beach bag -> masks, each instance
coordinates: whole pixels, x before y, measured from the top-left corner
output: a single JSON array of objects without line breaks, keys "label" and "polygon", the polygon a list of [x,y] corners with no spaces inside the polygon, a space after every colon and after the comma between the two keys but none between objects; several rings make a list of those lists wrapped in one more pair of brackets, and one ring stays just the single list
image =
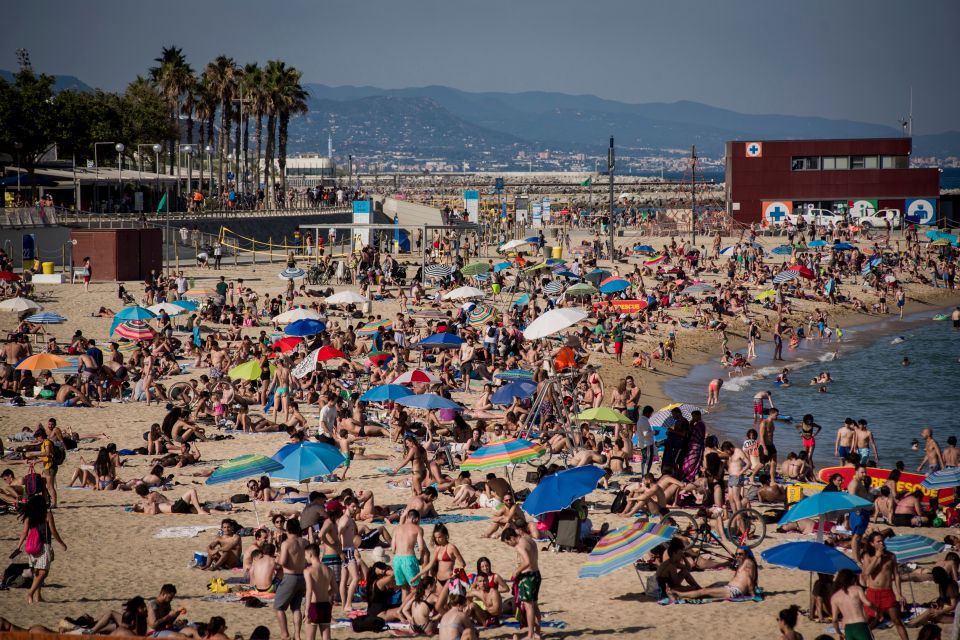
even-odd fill
[{"label": "beach bag", "polygon": [[24,552],[31,556],[36,557],[40,556],[43,550],[43,544],[41,538],[39,529],[36,527],[31,527],[28,531],[23,548]]},{"label": "beach bag", "polygon": [[386,622],[378,616],[368,615],[352,619],[351,624],[352,630],[356,633],[374,632],[375,633],[382,632],[386,627]]},{"label": "beach bag", "polygon": [[59,446],[56,444],[54,444],[53,449],[53,461],[55,466],[60,466],[65,462],[66,458],[66,450],[63,446]]},{"label": "beach bag", "polygon": [[617,493],[611,505],[610,509],[611,513],[621,513],[624,511],[627,504],[627,493],[625,489],[620,489]]}]

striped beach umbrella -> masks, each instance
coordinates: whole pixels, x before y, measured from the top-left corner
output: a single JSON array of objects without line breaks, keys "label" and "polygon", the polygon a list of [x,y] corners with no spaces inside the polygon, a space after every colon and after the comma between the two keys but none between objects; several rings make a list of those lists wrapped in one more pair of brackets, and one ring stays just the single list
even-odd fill
[{"label": "striped beach umbrella", "polygon": [[155,330],[145,322],[140,320],[132,320],[118,324],[114,329],[112,333],[123,338],[134,341],[146,341],[153,340],[156,334]]},{"label": "striped beach umbrella", "polygon": [[644,266],[654,266],[659,264],[666,260],[666,256],[660,255],[652,258],[643,262]]},{"label": "striped beach umbrella", "polygon": [[538,458],[546,453],[543,448],[524,439],[512,438],[491,443],[477,450],[461,464],[461,470],[484,470],[519,464]]},{"label": "striped beach umbrella", "polygon": [[43,353],[39,353],[26,358],[17,364],[15,369],[33,371],[47,369],[63,369],[71,366],[71,362],[55,354]]},{"label": "striped beach umbrella", "polygon": [[287,267],[278,274],[278,278],[285,280],[292,280],[301,279],[306,276],[306,271],[298,267]]},{"label": "striped beach umbrella", "polygon": [[609,533],[600,540],[588,556],[586,561],[579,570],[578,577],[583,578],[601,577],[615,570],[632,564],[655,547],[668,542],[676,531],[676,527],[669,526],[662,520],[655,522],[636,522]]},{"label": "striped beach umbrella", "polygon": [[599,292],[597,288],[588,283],[579,283],[573,285],[566,289],[564,295],[568,297],[580,297],[593,295]]},{"label": "striped beach umbrella", "polygon": [[364,324],[361,328],[357,330],[357,334],[363,336],[371,336],[377,333],[378,329],[383,326],[384,330],[392,327],[392,319],[384,319],[379,321],[371,322]]},{"label": "striped beach umbrella", "polygon": [[799,273],[801,277],[810,280],[814,279],[815,275],[812,270],[805,266],[801,265],[794,265],[788,268],[788,269]]},{"label": "striped beach umbrella", "polygon": [[621,292],[631,287],[631,283],[626,279],[615,276],[611,276],[602,281],[599,286],[599,291],[604,294]]},{"label": "striped beach umbrella", "polygon": [[378,365],[389,361],[393,356],[393,354],[389,352],[380,350],[374,350],[366,355],[366,364],[369,366]]},{"label": "striped beach umbrella", "polygon": [[468,313],[468,321],[471,326],[480,326],[485,324],[489,321],[495,319],[496,313],[495,308],[489,305],[478,304]]},{"label": "striped beach umbrella", "polygon": [[420,369],[413,369],[402,374],[392,381],[392,384],[399,385],[404,385],[416,383],[437,384],[442,381],[439,377],[427,371]]},{"label": "striped beach umbrella", "polygon": [[788,269],[777,274],[773,279],[774,284],[782,284],[801,277],[799,273],[795,270]]},{"label": "striped beach umbrella", "polygon": [[146,308],[139,306],[126,306],[114,315],[114,320],[128,321],[139,320],[148,320],[157,317],[157,313],[155,313]]},{"label": "striped beach umbrella", "polygon": [[433,264],[425,266],[423,272],[425,277],[430,278],[441,278],[449,276],[453,272],[453,267],[449,265],[439,264]]},{"label": "striped beach umbrella", "polygon": [[945,544],[925,536],[917,535],[898,535],[884,540],[886,548],[895,555],[900,564],[918,560],[937,555],[945,549]]},{"label": "striped beach umbrella", "polygon": [[282,469],[282,464],[262,454],[252,453],[240,456],[231,460],[216,468],[206,481],[207,485],[219,484],[257,475],[266,475]]},{"label": "striped beach umbrella", "polygon": [[960,467],[952,467],[929,473],[921,483],[925,488],[938,490],[960,486]]},{"label": "striped beach umbrella", "polygon": [[534,377],[534,373],[535,372],[523,369],[514,369],[500,372],[494,374],[494,377],[501,380],[512,381],[532,381]]},{"label": "striped beach umbrella", "polygon": [[656,426],[664,426],[673,422],[672,413],[672,408],[680,408],[682,416],[688,420],[692,419],[692,411],[701,409],[696,406],[688,404],[675,403],[665,407],[650,416],[650,424]]},{"label": "striped beach umbrella", "polygon": [[486,273],[490,270],[490,264],[483,262],[474,262],[463,267],[460,271],[465,276],[473,276]]},{"label": "striped beach umbrella", "polygon": [[563,284],[556,280],[551,280],[542,285],[543,292],[549,295],[555,295],[559,293],[563,290]]},{"label": "striped beach umbrella", "polygon": [[36,324],[58,324],[66,321],[66,318],[54,312],[42,312],[40,313],[33,314],[24,319],[28,322]]}]

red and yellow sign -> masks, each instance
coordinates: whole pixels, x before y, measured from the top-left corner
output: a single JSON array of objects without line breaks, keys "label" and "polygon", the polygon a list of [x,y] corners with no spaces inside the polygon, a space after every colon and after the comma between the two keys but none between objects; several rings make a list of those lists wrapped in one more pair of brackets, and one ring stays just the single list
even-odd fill
[{"label": "red and yellow sign", "polygon": [[646,309],[648,305],[647,300],[613,300],[611,301],[597,302],[593,303],[593,307],[594,311],[600,310],[607,311],[615,311],[618,313],[637,313]]},{"label": "red and yellow sign", "polygon": [[[925,475],[907,472],[902,472],[896,486],[897,492],[911,492],[919,488],[924,493],[924,501],[928,501],[932,497],[937,497],[941,503],[952,501],[955,490],[951,489],[932,490],[921,485]],[[843,488],[845,489],[854,476],[855,469],[851,467],[829,467],[820,469],[817,477],[823,482],[828,482],[831,475],[840,474],[843,479]],[[870,488],[878,488],[884,485],[889,477],[891,470],[868,467],[866,472],[870,482]]]}]

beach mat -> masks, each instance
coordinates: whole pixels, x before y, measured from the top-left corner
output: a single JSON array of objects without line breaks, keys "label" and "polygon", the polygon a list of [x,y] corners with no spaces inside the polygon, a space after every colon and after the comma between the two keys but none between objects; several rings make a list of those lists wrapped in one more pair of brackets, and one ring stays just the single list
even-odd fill
[{"label": "beach mat", "polygon": [[752,596],[746,596],[735,598],[703,598],[687,599],[683,598],[672,600],[669,598],[664,598],[658,601],[659,605],[688,604],[693,604],[693,605],[714,603],[731,602],[737,603],[740,602],[761,602],[765,599],[759,594]]},{"label": "beach mat", "polygon": [[215,530],[220,528],[219,525],[194,525],[190,526],[182,526],[161,528],[153,537],[159,539],[176,538],[189,538],[196,537],[201,533],[208,530]]},{"label": "beach mat", "polygon": [[423,525],[450,524],[479,521],[489,520],[489,516],[484,516],[461,514],[444,514],[434,518],[427,518],[421,519],[420,524]]}]

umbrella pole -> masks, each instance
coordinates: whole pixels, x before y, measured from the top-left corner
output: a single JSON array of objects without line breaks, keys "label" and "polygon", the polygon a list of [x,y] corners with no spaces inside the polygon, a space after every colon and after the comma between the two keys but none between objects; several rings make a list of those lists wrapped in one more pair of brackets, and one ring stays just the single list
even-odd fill
[{"label": "umbrella pole", "polygon": [[819,518],[818,525],[817,540],[818,544],[823,542],[823,538],[825,522],[825,514],[822,514]]}]

